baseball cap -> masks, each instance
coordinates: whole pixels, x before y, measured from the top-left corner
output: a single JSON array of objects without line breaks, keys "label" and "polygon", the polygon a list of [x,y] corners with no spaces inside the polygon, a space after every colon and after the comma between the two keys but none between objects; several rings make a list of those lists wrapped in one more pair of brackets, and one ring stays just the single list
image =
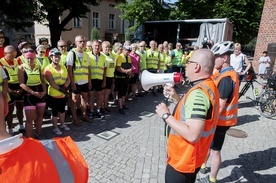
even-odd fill
[{"label": "baseball cap", "polygon": [[31,44],[27,42],[21,42],[18,46],[19,50],[22,50],[24,46],[29,45],[31,48]]},{"label": "baseball cap", "polygon": [[57,55],[61,55],[61,52],[56,48],[54,48],[50,50],[49,55],[50,56]]}]

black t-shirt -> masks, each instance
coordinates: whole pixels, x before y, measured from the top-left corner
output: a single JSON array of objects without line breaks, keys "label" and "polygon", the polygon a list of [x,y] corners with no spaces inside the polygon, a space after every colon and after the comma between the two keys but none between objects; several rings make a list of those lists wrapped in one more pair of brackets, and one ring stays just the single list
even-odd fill
[{"label": "black t-shirt", "polygon": [[218,85],[219,95],[220,93],[220,98],[225,99],[225,98],[229,99],[227,101],[228,104],[231,101],[234,87],[235,83],[232,80],[230,76],[228,76],[223,78],[222,78],[219,83]]}]

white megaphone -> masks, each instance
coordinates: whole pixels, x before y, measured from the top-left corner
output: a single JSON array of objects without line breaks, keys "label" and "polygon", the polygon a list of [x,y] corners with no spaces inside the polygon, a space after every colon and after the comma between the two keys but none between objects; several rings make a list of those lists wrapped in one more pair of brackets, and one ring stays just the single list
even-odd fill
[{"label": "white megaphone", "polygon": [[142,88],[146,91],[150,89],[151,87],[168,83],[172,83],[172,84],[176,83],[181,82],[182,78],[182,77],[181,73],[173,72],[175,73],[155,73],[157,74],[152,73],[148,72],[150,71],[144,70],[141,75],[141,77],[140,79]]}]

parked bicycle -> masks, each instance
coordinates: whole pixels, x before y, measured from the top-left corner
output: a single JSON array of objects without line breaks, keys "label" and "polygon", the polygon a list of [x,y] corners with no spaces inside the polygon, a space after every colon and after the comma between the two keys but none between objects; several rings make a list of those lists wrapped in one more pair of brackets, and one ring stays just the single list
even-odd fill
[{"label": "parked bicycle", "polygon": [[[252,100],[253,104],[258,107],[259,112],[262,116],[267,118],[271,118],[276,116],[276,96],[275,98],[276,91],[276,80],[271,77],[267,77],[267,82],[268,83],[264,84],[261,83],[256,80],[256,76],[252,73],[248,74],[246,79],[246,83],[243,87],[239,93],[239,98],[244,95],[248,90],[250,88],[252,89],[253,97],[246,96],[246,98]],[[262,85],[262,91],[258,94],[258,90],[254,85],[254,83],[258,83],[256,84]]]}]

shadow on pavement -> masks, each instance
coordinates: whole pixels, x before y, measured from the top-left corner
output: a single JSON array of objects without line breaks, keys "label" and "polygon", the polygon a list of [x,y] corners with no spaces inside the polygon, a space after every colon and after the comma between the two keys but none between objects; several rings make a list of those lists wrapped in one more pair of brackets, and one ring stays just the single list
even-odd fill
[{"label": "shadow on pavement", "polygon": [[[227,166],[232,165],[237,165],[232,170],[230,175],[221,180],[218,181],[219,183],[228,182],[230,178],[233,182],[259,182],[274,183],[276,179],[276,177],[275,170],[268,170],[276,166],[276,148],[274,147],[270,148],[263,151],[258,151],[242,154],[238,157],[239,158],[223,161],[221,169],[222,168],[227,168]],[[264,171],[262,170],[267,170],[268,174],[258,173],[258,171],[262,171]],[[235,176],[236,180],[232,180]]]},{"label": "shadow on pavement", "polygon": [[244,115],[242,116],[238,116],[238,122],[236,126],[242,125],[248,123],[252,122],[259,121],[260,115]]}]

